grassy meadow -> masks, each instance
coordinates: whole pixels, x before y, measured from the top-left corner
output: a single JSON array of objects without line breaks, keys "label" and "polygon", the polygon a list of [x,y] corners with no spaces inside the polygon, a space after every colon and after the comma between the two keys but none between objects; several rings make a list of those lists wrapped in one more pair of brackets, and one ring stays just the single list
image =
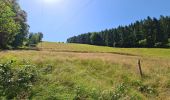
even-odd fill
[{"label": "grassy meadow", "polygon": [[[32,88],[33,92],[30,99],[37,100],[100,100],[149,100],[170,100],[170,49],[148,48],[116,48],[97,46],[88,45],[82,44],[69,44],[59,43],[43,42],[38,45],[38,50],[12,50],[0,51],[0,62],[4,62],[10,60],[15,60],[17,64],[22,64],[22,62],[29,62],[35,65],[38,69],[40,78],[34,85]],[[141,59],[141,64],[144,75],[143,77],[140,76],[138,66],[138,59]]]}]

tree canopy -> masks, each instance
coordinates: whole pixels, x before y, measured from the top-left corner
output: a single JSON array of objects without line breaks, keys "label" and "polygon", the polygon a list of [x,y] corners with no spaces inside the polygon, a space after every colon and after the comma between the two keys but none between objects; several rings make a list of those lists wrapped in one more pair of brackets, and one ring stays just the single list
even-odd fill
[{"label": "tree canopy", "polygon": [[0,9],[1,7],[0,12],[0,48],[6,48],[9,44],[13,42],[14,38],[16,35],[17,34],[18,34],[21,27],[20,24],[19,24],[14,20],[14,16],[16,16],[15,12],[13,12],[12,8],[6,3],[2,1],[0,1]]},{"label": "tree canopy", "polygon": [[80,43],[85,44],[100,45],[114,47],[170,47],[170,42],[167,40],[170,40],[170,17],[168,16],[160,16],[160,19],[148,17],[146,19],[139,21],[134,22],[136,23],[132,23],[129,25],[124,26],[120,26],[116,28],[108,29],[98,32],[90,32],[69,38],[67,40],[68,43]]},{"label": "tree canopy", "polygon": [[37,44],[40,42],[42,42],[43,34],[44,33],[39,32],[37,33],[30,33],[28,39],[28,45],[32,45]]},{"label": "tree canopy", "polygon": [[[27,13],[23,10],[20,7],[18,0],[0,0],[0,32],[0,49],[15,48],[17,48],[22,46],[25,44],[29,44],[24,42],[26,42],[31,41],[29,37],[28,37],[30,33],[29,32],[29,25],[27,23]],[[39,36],[36,43],[37,45],[37,42],[41,42],[42,38],[43,38],[43,34],[41,33],[39,33]]]}]

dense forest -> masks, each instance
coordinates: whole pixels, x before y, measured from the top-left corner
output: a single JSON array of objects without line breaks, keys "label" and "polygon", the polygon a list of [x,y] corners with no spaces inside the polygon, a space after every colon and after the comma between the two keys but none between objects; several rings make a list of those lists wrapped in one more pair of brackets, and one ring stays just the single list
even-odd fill
[{"label": "dense forest", "polygon": [[140,21],[136,21],[136,22],[126,26],[120,26],[116,28],[108,29],[98,32],[91,32],[87,33],[72,37],[68,39],[67,40],[68,43],[75,43],[88,44],[104,46],[117,47],[150,47],[148,48],[155,47],[170,47],[170,17],[168,16],[160,16],[160,18],[159,19],[155,18],[147,17],[148,18]]},{"label": "dense forest", "polygon": [[23,10],[21,9],[19,5],[18,0],[0,0],[0,49],[3,49],[16,48],[20,47],[24,45],[27,46],[33,43],[37,43],[41,41],[43,37],[43,34],[40,32],[39,32],[35,34],[29,33],[29,25],[27,23],[27,13]]}]

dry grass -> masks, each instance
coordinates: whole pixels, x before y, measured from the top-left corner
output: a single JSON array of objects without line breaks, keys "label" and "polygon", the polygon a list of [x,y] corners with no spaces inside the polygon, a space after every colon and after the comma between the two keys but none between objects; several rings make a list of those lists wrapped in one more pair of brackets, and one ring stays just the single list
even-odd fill
[{"label": "dry grass", "polygon": [[[115,48],[91,46],[87,45],[64,44],[46,43],[42,43],[42,47],[41,44],[38,46],[43,48],[39,51],[30,50],[14,51],[4,51],[0,52],[0,59],[5,60],[4,61],[12,59],[20,61],[27,60],[37,65],[41,69],[48,65],[53,66],[53,70],[51,74],[44,75],[41,81],[41,85],[35,87],[35,95],[34,99],[44,99],[50,96],[54,95],[58,98],[62,98],[67,97],[64,99],[72,98],[76,95],[74,89],[78,86],[85,87],[84,91],[89,92],[93,89],[102,92],[106,90],[114,90],[115,86],[121,83],[127,83],[131,87],[129,91],[129,95],[133,95],[137,93],[136,95],[141,97],[143,99],[162,99],[162,100],[170,98],[170,78],[169,80],[170,74],[170,49],[126,49],[128,50],[123,49]],[[131,84],[139,80],[142,81],[142,84],[147,85],[156,89],[157,93],[149,95],[149,94],[141,92],[135,87]],[[137,65],[138,58],[142,60],[142,67],[145,77],[143,78],[140,77],[139,72]],[[41,95],[44,95],[44,98],[41,98]],[[141,54],[137,52],[142,51]],[[153,54],[158,52],[158,54]],[[113,53],[116,52],[116,54]]]}]

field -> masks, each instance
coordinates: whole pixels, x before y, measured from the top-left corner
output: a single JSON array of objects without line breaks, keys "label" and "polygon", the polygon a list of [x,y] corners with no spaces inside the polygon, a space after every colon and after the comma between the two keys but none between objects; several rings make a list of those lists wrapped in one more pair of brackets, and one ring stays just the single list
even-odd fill
[{"label": "field", "polygon": [[[0,61],[4,62],[12,59],[20,63],[24,61],[28,61],[36,66],[41,76],[40,80],[35,83],[32,89],[33,93],[31,98],[35,100],[73,100],[71,99],[80,100],[115,100],[119,99],[128,100],[145,100],[149,99],[158,100],[170,100],[170,49],[148,48],[116,48],[97,46],[88,45],[80,44],[69,44],[57,43],[43,42],[38,45],[38,50],[9,50],[0,52]],[[141,61],[142,70],[145,75],[141,78],[138,67],[138,59],[142,60]]]}]

